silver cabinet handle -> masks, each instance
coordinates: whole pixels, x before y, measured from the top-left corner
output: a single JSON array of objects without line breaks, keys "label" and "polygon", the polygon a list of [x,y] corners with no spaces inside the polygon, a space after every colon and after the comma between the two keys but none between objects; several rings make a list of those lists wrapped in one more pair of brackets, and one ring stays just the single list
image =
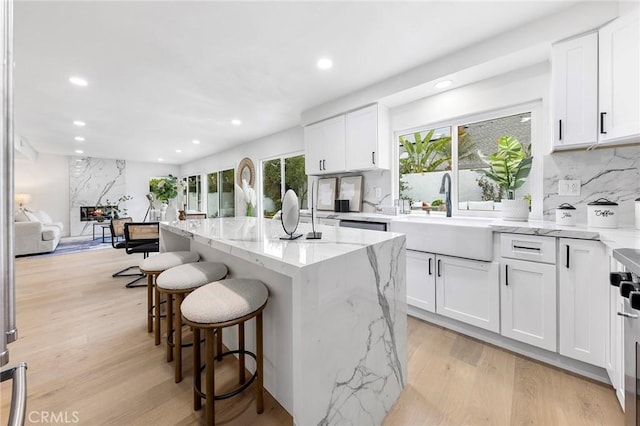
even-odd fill
[{"label": "silver cabinet handle", "polygon": [[636,319],[640,316],[637,314],[633,314],[625,312],[618,312],[617,315],[623,317],[634,319]]},{"label": "silver cabinet handle", "polygon": [[20,362],[17,366],[9,367],[0,370],[0,381],[12,379],[12,394],[8,425],[9,426],[21,426],[25,424],[26,404],[27,393],[26,382],[26,376],[27,364],[24,362]]}]

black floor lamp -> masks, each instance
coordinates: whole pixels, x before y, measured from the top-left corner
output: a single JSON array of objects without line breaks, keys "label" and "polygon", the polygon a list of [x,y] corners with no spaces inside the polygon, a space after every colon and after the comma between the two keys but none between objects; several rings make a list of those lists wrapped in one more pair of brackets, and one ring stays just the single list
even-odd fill
[{"label": "black floor lamp", "polygon": [[148,193],[146,196],[149,202],[149,205],[146,212],[144,217],[143,222],[146,222],[147,217],[149,214],[149,213],[153,207],[153,202],[155,198],[153,194],[154,193]]}]

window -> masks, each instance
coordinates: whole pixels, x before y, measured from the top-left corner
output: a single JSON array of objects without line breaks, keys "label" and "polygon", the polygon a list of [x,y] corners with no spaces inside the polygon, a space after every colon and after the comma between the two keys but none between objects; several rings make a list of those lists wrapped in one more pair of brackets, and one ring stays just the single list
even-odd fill
[{"label": "window", "polygon": [[235,216],[235,202],[234,169],[228,169],[223,171],[211,173],[207,174],[207,207],[208,217],[212,218],[221,217],[231,217]]},{"label": "window", "polygon": [[263,213],[264,217],[272,217],[277,211],[281,209],[282,199],[286,190],[293,189],[297,195],[302,209],[307,209],[307,177],[305,171],[305,159],[304,155],[268,160],[262,162],[263,186]]},{"label": "window", "polygon": [[201,175],[193,175],[187,177],[187,210],[192,211],[201,212]]},{"label": "window", "polygon": [[[489,155],[496,151],[498,140],[505,136],[513,136],[521,143],[526,154],[531,152],[532,114],[531,106],[522,112],[493,113],[490,119],[476,120],[458,120],[436,126],[420,128],[411,133],[403,132],[398,136],[399,182],[399,198],[409,200],[414,211],[431,211],[444,210],[444,194],[439,193],[444,173],[450,173],[452,180],[452,197],[453,209],[459,211],[500,211],[500,200],[507,197],[494,182],[483,176],[479,169],[488,169],[488,165],[482,160],[481,155]],[[516,198],[531,197],[531,188],[528,179],[523,186],[516,190]]]}]

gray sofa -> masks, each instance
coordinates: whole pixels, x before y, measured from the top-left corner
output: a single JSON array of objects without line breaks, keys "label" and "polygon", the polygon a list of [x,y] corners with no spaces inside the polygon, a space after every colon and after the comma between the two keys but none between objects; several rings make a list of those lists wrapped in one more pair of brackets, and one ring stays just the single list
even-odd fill
[{"label": "gray sofa", "polygon": [[15,236],[14,251],[16,256],[30,254],[34,254],[51,252],[55,250],[59,243],[63,229],[63,224],[58,222],[52,222],[50,217],[45,213],[41,211],[31,212],[22,211],[15,214]]}]

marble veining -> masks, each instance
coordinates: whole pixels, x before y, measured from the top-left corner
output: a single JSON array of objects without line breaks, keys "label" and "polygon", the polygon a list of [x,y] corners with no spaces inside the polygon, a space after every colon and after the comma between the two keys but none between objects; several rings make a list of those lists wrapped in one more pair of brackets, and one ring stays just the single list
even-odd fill
[{"label": "marble veining", "polygon": [[114,160],[86,157],[82,158],[72,157],[69,160],[70,208],[70,235],[73,236],[90,234],[92,230],[92,222],[80,222],[79,206],[100,206],[108,199],[113,202],[125,194],[126,188],[125,174],[126,160]]},{"label": "marble veining", "polygon": [[[265,340],[265,387],[292,415],[296,425],[362,424],[379,425],[398,398],[407,381],[407,326],[405,236],[397,233],[322,226],[323,240],[279,240],[284,233],[279,222],[249,217],[238,217],[166,223],[161,224],[161,247],[166,250],[189,248],[198,251],[203,259],[221,261],[228,265],[231,276],[261,279],[269,287],[270,299],[264,315],[265,329],[269,338]],[[231,329],[222,339],[231,350],[238,340]],[[309,232],[310,224],[300,224],[299,232]]]},{"label": "marble veining", "polygon": [[[606,198],[619,204],[619,226],[632,225],[634,222],[634,200],[640,196],[640,147],[632,146],[619,148],[601,148],[591,151],[578,151],[554,153],[544,157],[544,177],[543,188],[544,192],[543,207],[544,220],[555,220],[555,208],[562,203],[569,203],[576,207],[577,222],[587,224],[587,203],[594,201],[599,198]],[[581,196],[558,196],[558,181],[562,179],[581,179]]]}]

